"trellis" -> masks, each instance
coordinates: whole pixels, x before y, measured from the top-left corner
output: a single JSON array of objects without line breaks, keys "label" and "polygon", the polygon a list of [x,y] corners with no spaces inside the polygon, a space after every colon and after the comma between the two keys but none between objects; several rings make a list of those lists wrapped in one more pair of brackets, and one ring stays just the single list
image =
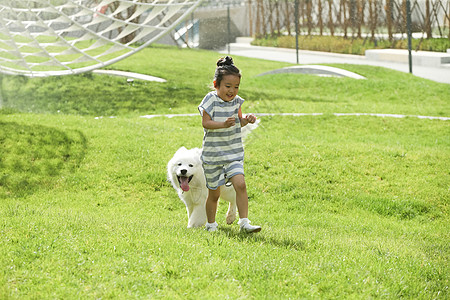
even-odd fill
[{"label": "trellis", "polygon": [[[0,0],[0,72],[8,74],[20,74],[28,76],[41,76],[75,74],[93,70],[111,64],[131,55],[157,40],[170,31],[180,22],[194,10],[201,0],[62,0]],[[139,42],[141,46],[134,46]]]}]

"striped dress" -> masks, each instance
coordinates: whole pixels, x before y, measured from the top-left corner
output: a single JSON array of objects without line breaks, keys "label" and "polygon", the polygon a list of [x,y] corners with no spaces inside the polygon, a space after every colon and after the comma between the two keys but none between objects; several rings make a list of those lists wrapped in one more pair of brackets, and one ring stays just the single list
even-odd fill
[{"label": "striped dress", "polygon": [[210,116],[213,121],[224,122],[228,118],[234,116],[236,120],[235,125],[228,128],[214,129],[204,129],[203,148],[201,159],[203,163],[211,165],[223,165],[235,161],[243,161],[244,157],[244,151],[241,136],[241,126],[238,114],[239,109],[244,101],[241,97],[237,96],[231,101],[228,102],[224,101],[218,96],[216,91],[212,91],[205,96],[198,108],[202,116],[205,112]]}]

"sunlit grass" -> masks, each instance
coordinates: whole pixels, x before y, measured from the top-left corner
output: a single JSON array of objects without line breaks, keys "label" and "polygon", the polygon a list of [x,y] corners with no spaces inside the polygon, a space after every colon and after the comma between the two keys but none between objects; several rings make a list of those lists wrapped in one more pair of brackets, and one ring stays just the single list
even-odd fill
[{"label": "sunlit grass", "polygon": [[379,298],[448,299],[449,239],[450,126],[447,121],[415,118],[337,117],[332,112],[373,112],[449,116],[448,86],[386,69],[360,66],[344,66],[367,77],[362,81],[301,75],[255,76],[287,64],[234,57],[243,73],[241,92],[246,97],[243,112],[324,112],[323,116],[285,117],[261,117],[261,125],[247,138],[245,165],[251,220],[264,228],[262,232],[250,236],[239,233],[237,225],[227,226],[225,220],[226,204],[222,203],[217,214],[220,230],[214,235],[201,229],[187,230],[186,208],[166,179],[166,163],[180,146],[201,147],[203,132],[200,117],[140,118],[142,114],[171,112],[197,113],[197,106],[209,87],[218,53],[158,47],[143,51],[112,67],[167,78],[167,83],[146,83],[136,80],[132,86],[122,78],[89,74],[44,79],[3,76],[4,109],[0,111],[0,287],[0,298],[12,299],[45,298],[108,298],[225,299]]},{"label": "sunlit grass", "polygon": [[[215,63],[221,55],[210,51],[180,49],[162,46],[156,46],[144,50],[109,68],[146,74],[167,79],[167,83],[146,82],[135,80],[133,84],[128,84],[125,78],[110,77],[105,75],[85,74],[73,76],[43,78],[3,77],[3,102],[5,106],[25,111],[75,114],[100,116],[141,115],[163,112],[196,113],[199,100],[211,89]],[[368,80],[356,80],[349,78],[320,78],[309,75],[293,74],[285,74],[265,76],[256,76],[269,71],[287,66],[290,64],[268,61],[235,57],[236,64],[241,68],[243,76],[241,82],[240,95],[249,100],[246,105],[252,112],[301,112],[305,113],[328,112],[361,112],[440,116],[447,116],[450,106],[447,96],[450,92],[450,86],[419,78],[409,74],[377,67],[353,65],[332,65],[358,73]]]},{"label": "sunlit grass", "polygon": [[[408,49],[408,43],[407,39],[396,39],[392,41],[385,39],[379,39],[372,40],[371,37],[363,38],[352,37],[350,33],[347,38],[339,36],[300,35],[298,41],[298,45],[299,49],[304,50],[330,52],[346,54],[365,55],[365,51],[371,49]],[[425,51],[446,52],[450,45],[450,40],[447,38],[435,38],[431,39],[412,39],[412,49],[415,51]],[[255,39],[251,44],[262,46],[289,48],[296,49],[296,40],[294,36],[289,36],[283,35],[281,36],[269,36]]]},{"label": "sunlit grass", "polygon": [[[262,298],[267,297],[403,297],[424,298],[444,296],[448,293],[446,277],[448,270],[448,179],[449,159],[448,124],[437,120],[336,117],[262,117],[262,125],[251,135],[246,148],[246,177],[249,190],[251,219],[265,228],[260,234],[253,236],[240,235],[236,226],[226,226],[224,219],[226,204],[219,207],[218,220],[222,229],[215,236],[201,230],[186,230],[186,210],[166,179],[165,164],[179,146],[195,147],[201,145],[202,131],[199,118],[103,118],[14,114],[1,116],[8,134],[19,128],[25,141],[33,132],[38,143],[19,153],[8,153],[8,158],[27,161],[35,151],[49,146],[53,154],[40,159],[51,167],[54,159],[61,160],[55,173],[39,172],[41,180],[27,186],[1,185],[9,190],[0,207],[2,242],[1,255],[3,296],[19,298],[32,294],[42,297],[69,297],[76,294],[85,297],[205,297],[220,298],[225,296]],[[65,150],[57,153],[58,139],[44,137],[56,129],[51,135],[68,134]],[[33,174],[33,169],[6,167],[13,175],[26,178]],[[24,143],[14,133],[5,145]],[[62,158],[72,153],[67,161]]]}]

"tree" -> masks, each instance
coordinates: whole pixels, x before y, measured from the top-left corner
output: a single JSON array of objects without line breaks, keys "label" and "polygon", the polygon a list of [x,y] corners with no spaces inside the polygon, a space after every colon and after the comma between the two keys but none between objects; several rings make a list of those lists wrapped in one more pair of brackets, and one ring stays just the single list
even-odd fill
[{"label": "tree", "polygon": [[425,31],[428,39],[431,38],[432,38],[431,18],[430,7],[430,0],[426,0],[425,3],[426,9],[425,22]]},{"label": "tree", "polygon": [[322,1],[320,0],[318,0],[318,24],[320,32],[320,35],[323,35],[323,23],[322,10],[323,12]]},{"label": "tree", "polygon": [[329,6],[328,12],[329,10],[328,22],[331,36],[334,36],[334,29],[333,12],[333,0],[327,0],[328,2],[328,8]]},{"label": "tree", "polygon": [[377,26],[378,16],[378,10],[377,6],[378,0],[369,0],[369,23],[371,34],[371,38],[374,42],[375,40],[375,30]]},{"label": "tree", "polygon": [[289,37],[290,36],[292,35],[291,31],[291,27],[290,14],[291,14],[290,9],[289,0],[285,0],[285,26],[288,32]]}]

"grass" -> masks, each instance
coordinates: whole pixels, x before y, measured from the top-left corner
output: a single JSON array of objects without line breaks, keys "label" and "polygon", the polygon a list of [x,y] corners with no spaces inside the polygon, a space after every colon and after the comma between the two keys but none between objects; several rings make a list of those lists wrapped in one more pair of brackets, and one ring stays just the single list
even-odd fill
[{"label": "grass", "polygon": [[[331,112],[375,112],[449,116],[448,86],[389,70],[360,66],[350,67],[368,78],[364,81],[296,75],[254,77],[258,74],[286,64],[235,57],[244,74],[241,91],[248,101],[244,105],[243,112],[324,112],[323,116],[287,117],[262,117],[261,126],[250,135],[246,145],[246,172],[251,220],[264,228],[261,233],[251,236],[240,234],[236,225],[225,226],[226,204],[219,205],[218,220],[221,230],[213,235],[201,229],[188,230],[185,208],[166,179],[165,165],[179,146],[200,147],[203,134],[199,117],[139,118],[142,113],[194,113],[210,82],[218,53],[157,47],[143,51],[112,67],[145,73],[169,79],[167,84],[137,82],[129,86],[120,78],[95,75],[84,75],[43,79],[3,77],[5,109],[0,112],[0,298],[22,299],[37,298],[215,299],[346,298],[382,298],[447,299],[449,294],[449,210],[450,128],[447,121],[414,118],[336,117]],[[116,118],[93,118],[112,115]]]},{"label": "grass", "polygon": [[[132,116],[155,113],[195,112],[199,101],[210,89],[218,53],[206,51],[186,51],[163,46],[157,46],[148,51],[144,51],[112,66],[112,68],[152,75],[166,79],[168,83],[150,83],[139,81],[129,84],[122,78],[86,73],[81,75],[30,79],[26,77],[3,76],[3,102],[5,106],[27,112],[46,113],[54,113],[102,116]],[[250,100],[246,107],[255,112],[269,112],[273,111],[294,112],[362,112],[412,114],[447,116],[450,106],[446,96],[450,91],[450,86],[420,79],[409,74],[375,67],[350,65],[331,65],[353,71],[369,79],[357,81],[347,78],[328,78],[320,80],[306,75],[296,75],[256,76],[262,73],[289,65],[290,64],[244,58],[236,58],[236,63],[242,70],[243,76],[240,93],[245,98]]]},{"label": "grass", "polygon": [[[339,36],[299,36],[299,49],[305,50],[331,52],[346,54],[365,55],[365,51],[371,49],[408,49],[408,44],[407,39],[398,39],[391,41],[385,39],[381,39],[374,41],[369,38],[346,38]],[[434,38],[430,39],[412,39],[412,50],[417,51],[425,51],[446,52],[450,45],[450,40],[446,38]],[[296,49],[296,41],[294,36],[269,36],[255,39],[252,43],[253,45]]]}]

